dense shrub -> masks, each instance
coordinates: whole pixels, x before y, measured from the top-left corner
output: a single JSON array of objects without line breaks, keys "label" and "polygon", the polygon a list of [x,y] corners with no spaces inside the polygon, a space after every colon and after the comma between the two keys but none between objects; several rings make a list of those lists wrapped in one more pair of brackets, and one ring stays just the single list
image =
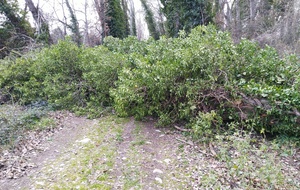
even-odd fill
[{"label": "dense shrub", "polygon": [[103,105],[110,105],[111,101],[109,97],[109,89],[114,86],[114,81],[117,80],[117,73],[122,64],[122,56],[116,53],[110,51],[104,47],[89,48],[79,47],[69,40],[61,41],[56,45],[46,48],[30,57],[29,56],[17,59],[13,62],[4,62],[7,64],[1,64],[1,69],[4,73],[0,79],[0,85],[4,94],[12,95],[14,99],[19,101],[24,104],[28,104],[35,101],[47,101],[57,108],[78,110],[81,107],[97,107]]},{"label": "dense shrub", "polygon": [[83,88],[85,98],[83,99],[86,105],[84,105],[82,111],[86,112],[95,117],[101,115],[102,109],[108,106],[112,106],[112,100],[110,97],[109,92],[110,88],[115,87],[115,82],[118,78],[118,72],[123,65],[123,56],[117,53],[112,52],[103,46],[99,46],[94,48],[84,49],[81,55],[80,68],[82,72],[82,90]]},{"label": "dense shrub", "polygon": [[[15,61],[7,60],[2,60],[0,66],[0,78],[1,96],[6,96],[12,101],[16,101],[20,100],[20,98],[24,96],[23,88],[25,84],[29,85],[26,82],[30,81],[32,74],[33,76],[33,71],[31,70],[31,66],[32,66],[34,62],[32,57],[25,57],[21,59],[16,59]],[[30,91],[30,88],[28,88],[28,91]]]},{"label": "dense shrub", "polygon": [[1,87],[6,89],[6,93],[12,94],[19,101],[24,104],[28,104],[31,102],[39,100],[46,100],[60,107],[64,107],[66,105],[73,105],[75,100],[71,92],[75,92],[76,86],[81,79],[82,72],[79,69],[79,58],[80,50],[76,45],[69,41],[61,41],[60,43],[50,48],[46,48],[34,55],[20,58],[5,65],[0,65],[3,67],[4,73],[0,81]]},{"label": "dense shrub", "polygon": [[150,116],[159,117],[159,125],[184,124],[190,128],[195,137],[212,136],[216,131],[240,128],[254,129],[262,133],[282,134],[300,136],[300,124],[299,65],[295,56],[280,58],[275,50],[269,46],[262,50],[256,43],[243,39],[239,44],[234,44],[229,33],[217,31],[213,26],[201,26],[192,30],[188,36],[182,31],[177,38],[168,38],[162,37],[156,41],[151,38],[146,41],[138,41],[134,36],[122,40],[110,37],[106,38],[103,46],[92,48],[78,47],[69,40],[63,41],[49,48],[44,49],[38,53],[18,59],[13,62],[5,61],[0,65],[0,69],[3,74],[0,78],[1,93],[24,103],[45,100],[59,108],[92,112],[98,115],[103,107],[113,105],[119,116],[129,116],[133,115],[139,118]]},{"label": "dense shrub", "polygon": [[[293,56],[281,59],[273,48],[269,47],[262,49],[255,43],[245,40],[238,44],[233,43],[229,33],[219,32],[213,26],[195,28],[188,37],[182,32],[179,38],[169,39],[163,38],[157,41],[152,41],[145,43],[147,51],[145,55],[135,52],[130,53],[128,60],[134,60],[130,67],[125,67],[120,73],[117,88],[111,90],[111,94],[114,99],[116,112],[122,116],[134,115],[141,118],[147,115],[159,116],[161,124],[173,124],[177,122],[184,122],[194,131],[195,135],[212,134],[217,130],[226,130],[233,127],[254,128],[258,131],[272,133],[283,133],[291,135],[299,135],[300,129],[297,124],[299,104],[298,81],[299,75],[297,61]],[[119,43],[115,46],[129,46],[125,43]],[[124,47],[115,47],[115,49],[124,49]]]}]

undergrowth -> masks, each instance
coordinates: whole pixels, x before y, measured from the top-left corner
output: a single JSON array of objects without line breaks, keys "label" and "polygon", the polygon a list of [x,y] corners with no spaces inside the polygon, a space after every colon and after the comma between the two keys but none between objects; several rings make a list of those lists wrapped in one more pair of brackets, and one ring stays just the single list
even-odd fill
[{"label": "undergrowth", "polygon": [[15,146],[13,145],[25,136],[25,132],[32,130],[40,130],[51,127],[55,124],[53,120],[47,117],[47,113],[52,109],[49,107],[36,105],[27,106],[27,107],[15,105],[1,105],[0,110],[0,146],[3,147],[8,146],[6,147]]},{"label": "undergrowth", "polygon": [[274,141],[273,142],[258,138],[254,134],[237,132],[230,135],[222,134],[224,135],[217,135],[215,140],[207,148],[208,150],[213,148],[215,153],[214,158],[218,161],[218,165],[213,168],[211,164],[206,166],[208,168],[202,168],[202,171],[209,171],[204,173],[200,172],[198,179],[202,188],[221,189],[240,189],[238,188],[247,189],[296,189],[300,188],[300,184],[298,180],[298,170],[296,164],[288,164],[294,160],[290,160],[298,154],[295,146],[288,147],[280,145]]},{"label": "undergrowth", "polygon": [[104,45],[92,48],[84,47],[79,47],[68,39],[50,47],[14,60],[7,59],[1,60],[0,69],[0,83],[1,93],[0,101],[17,101],[25,105],[38,101],[45,101],[59,109],[68,109],[80,114],[88,114],[92,117],[98,117],[106,113],[107,107],[109,111],[115,110],[119,116],[134,116],[139,119],[149,116],[159,117],[159,125],[172,125],[179,123],[192,131],[195,138],[211,138],[218,132],[241,130],[255,130],[260,133],[268,135],[282,135],[299,138],[300,133],[299,120],[300,113],[299,74],[300,70],[297,57],[293,55],[280,58],[275,49],[267,46],[263,50],[254,42],[243,40],[238,44],[234,44],[229,33],[216,30],[214,26],[199,26],[191,31],[188,35],[181,31],[179,38],[168,38],[162,37],[158,40],[139,41],[132,36],[123,40],[110,37],[106,38]]}]

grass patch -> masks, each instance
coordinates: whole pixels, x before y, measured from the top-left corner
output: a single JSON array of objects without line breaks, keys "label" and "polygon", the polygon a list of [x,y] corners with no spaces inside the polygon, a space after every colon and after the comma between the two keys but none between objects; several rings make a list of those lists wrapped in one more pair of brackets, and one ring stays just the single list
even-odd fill
[{"label": "grass patch", "polygon": [[139,140],[132,142],[131,145],[134,146],[140,146],[145,144],[147,142],[144,140]]},{"label": "grass patch", "polygon": [[264,139],[259,139],[251,134],[244,134],[236,133],[232,135],[218,135],[215,140],[210,145],[203,149],[210,150],[207,152],[214,152],[213,158],[212,162],[203,164],[204,168],[200,168],[194,167],[193,171],[198,170],[197,181],[201,182],[198,186],[205,189],[207,188],[218,189],[241,189],[300,189],[300,184],[297,175],[297,169],[292,165],[286,164],[285,159],[281,154],[287,151],[281,148],[280,148],[276,142],[265,141]]},{"label": "grass patch", "polygon": [[135,127],[132,132],[132,138],[133,136],[132,142],[125,142],[130,144],[127,145],[129,146],[127,150],[123,150],[121,151],[126,151],[126,158],[122,158],[122,167],[121,165],[122,176],[118,176],[119,178],[118,184],[122,186],[121,188],[126,190],[135,189],[142,189],[142,178],[144,175],[143,170],[142,172],[141,161],[142,156],[141,154],[138,146],[144,144],[145,142],[144,138],[141,133],[142,126],[140,124],[139,126],[137,122],[134,122]]},{"label": "grass patch", "polygon": [[[86,136],[80,138],[89,139],[89,141],[84,144],[80,143],[80,139],[64,154],[59,158],[45,167],[45,171],[51,171],[49,172],[45,172],[45,178],[35,179],[38,181],[44,181],[43,186],[52,189],[112,189],[115,180],[111,177],[115,163],[117,146],[117,136],[122,131],[123,125],[128,120],[115,117],[116,116],[107,116],[92,126],[84,126],[87,127],[92,127],[91,132]],[[49,181],[50,176],[55,176],[55,181]],[[38,184],[36,188],[42,188]]]},{"label": "grass patch", "polygon": [[134,137],[135,135],[135,140],[132,142],[131,143],[132,146],[140,146],[145,144],[146,142],[145,137],[142,135],[141,134],[142,129],[143,125],[141,122],[139,122],[135,121],[135,127],[133,131]]}]

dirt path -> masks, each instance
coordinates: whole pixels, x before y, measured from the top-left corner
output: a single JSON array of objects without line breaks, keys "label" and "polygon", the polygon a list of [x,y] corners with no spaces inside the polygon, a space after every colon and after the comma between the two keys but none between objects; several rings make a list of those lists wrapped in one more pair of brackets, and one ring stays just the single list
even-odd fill
[{"label": "dirt path", "polygon": [[110,189],[178,189],[187,188],[186,177],[184,173],[176,172],[181,166],[180,154],[178,151],[181,144],[177,139],[181,135],[173,131],[155,128],[153,120],[146,123],[137,122],[132,119],[123,119],[112,116],[98,120],[89,120],[82,118],[72,116],[64,118],[63,124],[64,128],[60,130],[51,137],[51,141],[44,141],[42,146],[47,148],[42,152],[31,155],[30,161],[37,167],[28,171],[26,176],[16,179],[1,179],[0,189],[6,190],[19,189]]},{"label": "dirt path", "polygon": [[180,166],[180,152],[178,152],[180,146],[180,142],[176,140],[180,135],[173,131],[165,129],[156,129],[152,121],[144,123],[136,122],[132,119],[131,120],[124,129],[123,135],[120,143],[118,143],[116,164],[114,168],[115,170],[116,181],[114,185],[113,189],[130,189],[134,188],[141,189],[187,189],[186,177],[181,175],[178,169]]},{"label": "dirt path", "polygon": [[[258,185],[248,182],[242,185],[236,176],[238,170],[237,162],[244,162],[252,166],[249,160],[237,159],[233,158],[229,161],[221,160],[229,154],[227,150],[234,150],[231,145],[226,149],[218,149],[213,146],[199,147],[177,131],[156,127],[151,119],[147,122],[138,122],[131,118],[119,118],[112,115],[96,120],[90,120],[72,116],[63,118],[64,127],[52,136],[51,141],[43,141],[43,147],[49,147],[39,154],[32,155],[31,160],[37,167],[28,171],[26,176],[16,179],[1,179],[0,184],[0,190],[29,189],[129,189],[214,189],[220,187],[224,189],[250,189]],[[296,183],[286,188],[296,187],[298,173],[296,167],[293,175],[286,179],[288,184]],[[275,172],[277,168],[272,168],[272,162],[267,171]],[[253,170],[247,169],[250,173],[257,170],[253,164]],[[242,141],[238,144],[244,145]],[[223,140],[219,142],[224,144]]]},{"label": "dirt path", "polygon": [[[42,172],[41,169],[48,163],[56,159],[62,154],[64,154],[68,151],[68,146],[74,142],[79,136],[88,132],[89,128],[93,122],[82,117],[77,117],[70,113],[58,113],[59,117],[61,117],[56,119],[61,121],[59,121],[59,126],[54,132],[54,134],[47,135],[43,134],[38,137],[40,138],[44,138],[38,146],[40,150],[34,150],[27,155],[27,161],[31,163],[35,167],[32,169],[28,169],[25,176],[15,179],[4,179],[0,180],[0,189],[4,190],[33,188],[35,181],[31,180],[37,177]],[[48,136],[47,140],[44,136]]]}]

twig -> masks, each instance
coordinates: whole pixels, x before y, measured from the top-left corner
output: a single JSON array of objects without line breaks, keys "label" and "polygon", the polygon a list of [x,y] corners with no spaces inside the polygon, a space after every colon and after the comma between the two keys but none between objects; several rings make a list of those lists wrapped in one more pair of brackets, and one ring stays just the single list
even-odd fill
[{"label": "twig", "polygon": [[209,144],[210,150],[213,156],[217,156],[216,152],[215,152],[212,144],[210,142]]},{"label": "twig", "polygon": [[297,116],[299,117],[300,115],[299,111],[295,108],[293,108],[293,113]]},{"label": "twig", "polygon": [[179,126],[174,125],[174,129],[175,128],[180,131],[185,132],[191,132],[191,130],[190,129],[186,129],[178,127]]},{"label": "twig", "polygon": [[184,143],[189,145],[194,146],[194,144],[181,139],[177,138],[175,139],[177,140]]},{"label": "twig", "polygon": [[0,49],[0,52],[8,48],[6,47],[4,47]]},{"label": "twig", "polygon": [[203,154],[210,157],[214,157],[214,155],[207,153],[201,150],[196,150]]}]

